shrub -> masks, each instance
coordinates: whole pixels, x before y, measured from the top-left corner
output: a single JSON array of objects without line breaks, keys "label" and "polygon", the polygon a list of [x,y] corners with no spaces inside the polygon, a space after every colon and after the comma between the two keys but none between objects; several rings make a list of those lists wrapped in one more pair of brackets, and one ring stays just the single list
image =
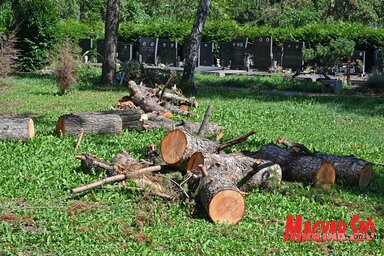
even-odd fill
[{"label": "shrub", "polygon": [[17,31],[15,30],[11,30],[8,35],[2,34],[0,34],[0,78],[2,79],[6,78],[12,73],[15,71],[18,65],[16,60],[19,55],[19,51],[16,47],[17,39],[17,35],[16,37]]},{"label": "shrub", "polygon": [[371,76],[370,76],[366,82],[365,81],[365,86],[377,92],[384,92],[384,75],[382,74],[375,74]]},{"label": "shrub", "polygon": [[79,52],[78,48],[74,46],[75,45],[69,42],[67,42],[60,46],[58,50],[57,54],[53,61],[53,70],[58,82],[59,91],[59,95],[64,95],[67,90],[75,83],[77,79],[76,74],[78,69],[80,65],[80,61],[78,60]]}]

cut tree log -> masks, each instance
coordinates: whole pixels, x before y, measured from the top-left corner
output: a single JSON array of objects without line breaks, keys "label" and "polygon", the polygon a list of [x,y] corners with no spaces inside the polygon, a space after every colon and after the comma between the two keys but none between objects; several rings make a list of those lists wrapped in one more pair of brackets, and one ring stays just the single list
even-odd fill
[{"label": "cut tree log", "polygon": [[300,150],[305,153],[309,155],[313,155],[320,158],[333,164],[336,170],[336,178],[343,180],[350,184],[354,185],[358,185],[362,187],[367,186],[370,182],[372,174],[372,164],[362,159],[359,159],[353,156],[340,156],[329,154],[317,152],[313,153],[303,144],[290,142],[282,138],[278,138],[277,142],[289,148],[295,149],[295,151]]},{"label": "cut tree log", "polygon": [[336,175],[336,171],[332,163],[328,162],[317,157],[300,154],[294,151],[294,150],[282,148],[274,144],[265,144],[258,152],[243,152],[245,155],[253,157],[257,159],[265,159],[278,164],[282,167],[283,175],[283,179],[286,180],[310,183],[314,184],[321,185],[325,188],[329,188],[335,181]]},{"label": "cut tree log", "polygon": [[210,167],[217,163],[219,163],[230,175],[231,180],[235,183],[240,190],[246,192],[258,187],[274,188],[280,185],[282,178],[282,171],[280,166],[269,161],[251,158],[240,153],[224,154],[216,154],[199,152],[195,152],[188,161],[187,166],[187,170],[195,174],[200,174],[204,168],[210,171]]},{"label": "cut tree log", "polygon": [[84,129],[85,134],[91,133],[96,134],[118,134],[122,132],[122,120],[119,115],[111,114],[103,114],[103,115],[92,113],[79,113],[71,115],[64,115],[59,118],[56,125],[56,135],[59,136],[62,134],[71,135],[69,136],[78,135],[81,133],[81,129]]},{"label": "cut tree log", "polygon": [[246,203],[241,191],[237,187],[230,177],[231,174],[220,164],[213,164],[208,171],[209,175],[202,178],[198,193],[198,198],[200,199],[201,203],[207,212],[210,219],[215,223],[221,223],[236,224],[242,219],[246,208]]},{"label": "cut tree log", "polygon": [[198,151],[205,152],[215,152],[220,145],[216,142],[212,141],[202,138],[194,136],[186,132],[179,129],[175,129],[175,130],[168,132],[162,140],[160,149],[162,157],[165,163],[170,165],[179,167],[183,168],[189,158],[193,153]]},{"label": "cut tree log", "polygon": [[0,117],[0,140],[5,140],[26,141],[30,139],[34,138],[35,134],[34,123],[32,118],[28,117]]},{"label": "cut tree log", "polygon": [[146,87],[139,85],[138,85],[133,81],[129,81],[128,86],[128,87],[130,94],[131,101],[137,106],[142,107],[140,108],[146,112],[144,113],[153,112],[157,112],[161,113],[170,112],[189,116],[193,114],[189,112],[181,110],[177,107],[168,103],[166,103],[164,107],[159,104],[158,102],[158,98],[156,97],[151,97]]},{"label": "cut tree log", "polygon": [[324,160],[332,163],[336,169],[336,178],[343,180],[349,184],[356,185],[363,187],[367,186],[370,183],[372,175],[372,164],[364,160],[360,159],[353,156],[338,156],[329,154],[321,153],[315,153],[314,155]]}]

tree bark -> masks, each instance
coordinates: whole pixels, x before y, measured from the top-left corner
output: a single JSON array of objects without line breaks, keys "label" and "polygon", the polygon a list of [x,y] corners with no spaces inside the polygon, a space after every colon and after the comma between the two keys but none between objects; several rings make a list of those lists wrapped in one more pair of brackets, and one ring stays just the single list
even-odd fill
[{"label": "tree bark", "polygon": [[223,165],[217,164],[213,164],[208,171],[209,175],[202,178],[198,193],[198,197],[201,203],[207,212],[211,220],[215,223],[221,223],[236,224],[242,219],[245,211],[246,205],[244,197],[234,182],[230,178],[230,172],[228,172]]},{"label": "tree bark", "polygon": [[278,164],[282,167],[283,175],[283,179],[293,181],[309,183],[322,185],[323,187],[328,188],[335,182],[336,175],[336,171],[332,163],[326,161],[314,156],[309,156],[304,154],[300,154],[290,149],[285,149],[273,144],[266,144],[258,152],[242,152],[246,155],[259,159],[265,159]]},{"label": "tree bark", "polygon": [[[218,154],[195,152],[188,161],[187,166],[187,170],[195,174],[201,174],[204,167],[208,171],[215,164],[220,164],[227,172],[230,178],[237,186],[240,190],[246,192],[258,187],[274,188],[280,185],[282,178],[282,171],[280,166],[269,161],[251,158],[240,153],[224,154]],[[209,171],[207,175],[210,175]]]},{"label": "tree bark", "polygon": [[201,0],[199,6],[198,11],[195,18],[194,23],[190,37],[188,46],[187,51],[187,57],[185,63],[182,80],[180,86],[180,87],[184,93],[191,93],[195,94],[196,91],[194,74],[195,72],[196,64],[198,56],[199,47],[201,40],[204,27],[208,14],[210,8],[211,0]]},{"label": "tree bark", "polygon": [[102,66],[102,82],[101,80],[102,85],[105,85],[114,83],[116,74],[116,62],[117,40],[117,35],[119,18],[120,0],[108,0],[106,16],[105,23],[105,37],[104,44],[105,54]]},{"label": "tree bark", "polygon": [[339,156],[322,153],[315,153],[315,156],[332,163],[336,169],[336,178],[343,180],[349,184],[356,185],[363,187],[367,186],[370,183],[372,175],[372,164],[365,161],[357,158],[353,156]]},{"label": "tree bark", "polygon": [[26,141],[30,139],[34,138],[35,134],[34,123],[32,119],[33,118],[27,117],[28,118],[20,117],[0,117],[0,140],[15,140]]},{"label": "tree bark", "polygon": [[56,135],[61,137],[61,134],[66,134],[71,136],[80,134],[83,128],[85,134],[89,133],[98,134],[118,134],[122,132],[122,120],[120,116],[115,114],[110,114],[88,113],[79,113],[71,115],[64,115],[59,118],[56,125]]}]

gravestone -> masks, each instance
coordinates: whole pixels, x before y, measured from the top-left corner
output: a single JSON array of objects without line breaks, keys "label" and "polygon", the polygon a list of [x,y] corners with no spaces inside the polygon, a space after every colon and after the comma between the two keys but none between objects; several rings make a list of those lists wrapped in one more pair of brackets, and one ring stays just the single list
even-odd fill
[{"label": "gravestone", "polygon": [[355,73],[365,73],[365,66],[366,52],[364,51],[354,51],[353,55],[352,56],[352,62],[356,63],[360,63],[360,65],[355,64],[354,66],[355,70]]},{"label": "gravestone", "polygon": [[200,45],[199,52],[199,57],[198,66],[213,66],[214,64],[214,43],[212,42],[201,42]]},{"label": "gravestone", "polygon": [[292,71],[301,71],[304,65],[303,52],[303,48],[305,47],[305,43],[303,42],[284,42],[283,52],[283,56],[282,65],[284,69],[292,69]]},{"label": "gravestone", "polygon": [[97,53],[97,62],[99,63],[103,63],[104,57],[104,51],[105,53],[104,44],[104,40],[100,39],[98,39],[96,43]]},{"label": "gravestone", "polygon": [[225,67],[229,67],[232,69],[245,69],[244,60],[248,43],[248,39],[237,39],[230,42],[220,42],[220,61],[222,66]]},{"label": "gravestone", "polygon": [[78,44],[81,49],[81,54],[84,55],[85,53],[94,49],[94,40],[92,39],[80,39]]},{"label": "gravestone", "polygon": [[144,38],[140,38],[139,41],[139,62],[143,62],[147,64],[158,64],[156,63],[156,59],[158,48],[158,38],[146,37]]},{"label": "gravestone", "polygon": [[383,73],[384,69],[384,65],[383,53],[383,49],[381,48],[375,48],[374,53],[373,69],[373,73]]},{"label": "gravestone", "polygon": [[158,59],[158,63],[163,63],[161,64],[176,66],[177,59],[178,55],[178,50],[177,41],[175,41],[168,39],[159,39],[158,42],[158,53],[157,57]]},{"label": "gravestone", "polygon": [[273,49],[273,41],[272,36],[266,36],[262,37],[256,37],[254,40],[254,49],[253,53],[254,57],[253,58],[254,68],[258,70],[266,71],[267,70],[271,67],[272,63]]},{"label": "gravestone", "polygon": [[276,64],[276,66],[282,66],[282,60],[283,48],[279,46],[273,46],[272,51],[273,55],[272,62],[273,60],[273,65]]},{"label": "gravestone", "polygon": [[118,42],[117,47],[117,59],[121,61],[122,62],[126,62],[132,59],[133,59],[133,45],[132,43],[124,42]]}]

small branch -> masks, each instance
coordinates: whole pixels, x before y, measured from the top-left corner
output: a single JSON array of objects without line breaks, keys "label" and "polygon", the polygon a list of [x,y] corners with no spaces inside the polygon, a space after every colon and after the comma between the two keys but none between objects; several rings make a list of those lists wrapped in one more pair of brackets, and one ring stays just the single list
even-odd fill
[{"label": "small branch", "polygon": [[200,137],[204,136],[205,130],[208,124],[210,118],[212,114],[213,105],[209,105],[206,111],[202,122],[198,132],[197,135],[199,137]]},{"label": "small branch", "polygon": [[204,165],[200,164],[199,167],[200,167],[202,171],[203,177],[207,177],[208,175],[208,173]]},{"label": "small branch", "polygon": [[139,170],[132,172],[130,172],[126,174],[126,178],[135,178],[135,177],[143,175],[149,173],[159,171],[161,170],[161,166],[159,165],[157,166],[153,166],[145,168],[143,168]]},{"label": "small branch", "polygon": [[159,99],[159,102],[162,102],[163,100],[164,94],[170,83],[175,76],[176,74],[176,72],[172,72],[165,85],[164,86]]},{"label": "small branch", "polygon": [[82,142],[82,141],[84,134],[84,130],[82,127],[76,144],[74,148],[76,150],[78,150],[81,142]]},{"label": "small branch", "polygon": [[167,179],[177,186],[183,193],[188,199],[190,198],[186,191],[185,191],[181,185],[182,184],[177,183],[177,182],[170,178],[165,175],[160,174],[159,176],[160,176]]},{"label": "small branch", "polygon": [[94,156],[87,154],[83,155],[77,155],[76,158],[77,159],[82,161],[90,168],[98,167],[105,170],[110,171],[115,171],[114,167],[111,165],[103,162],[102,160],[98,159]]},{"label": "small branch", "polygon": [[283,145],[290,149],[292,149],[298,152],[299,152],[299,150],[304,153],[308,155],[313,155],[313,151],[312,153],[304,144],[297,143],[293,143],[288,141],[283,138],[278,138],[276,142],[279,144]]},{"label": "small branch", "polygon": [[119,174],[121,175],[118,175],[106,178],[101,180],[81,187],[75,188],[71,190],[71,193],[74,194],[86,191],[94,188],[99,187],[107,183],[113,183],[111,182],[121,181],[125,179],[127,177],[123,174]]},{"label": "small branch", "polygon": [[248,133],[233,139],[222,144],[221,144],[217,150],[217,152],[219,152],[227,148],[242,142],[246,140],[247,138],[256,133],[256,131],[252,131]]},{"label": "small branch", "polygon": [[215,139],[216,142],[218,142],[222,139],[224,135],[224,131],[223,130],[220,134],[219,133]]}]

